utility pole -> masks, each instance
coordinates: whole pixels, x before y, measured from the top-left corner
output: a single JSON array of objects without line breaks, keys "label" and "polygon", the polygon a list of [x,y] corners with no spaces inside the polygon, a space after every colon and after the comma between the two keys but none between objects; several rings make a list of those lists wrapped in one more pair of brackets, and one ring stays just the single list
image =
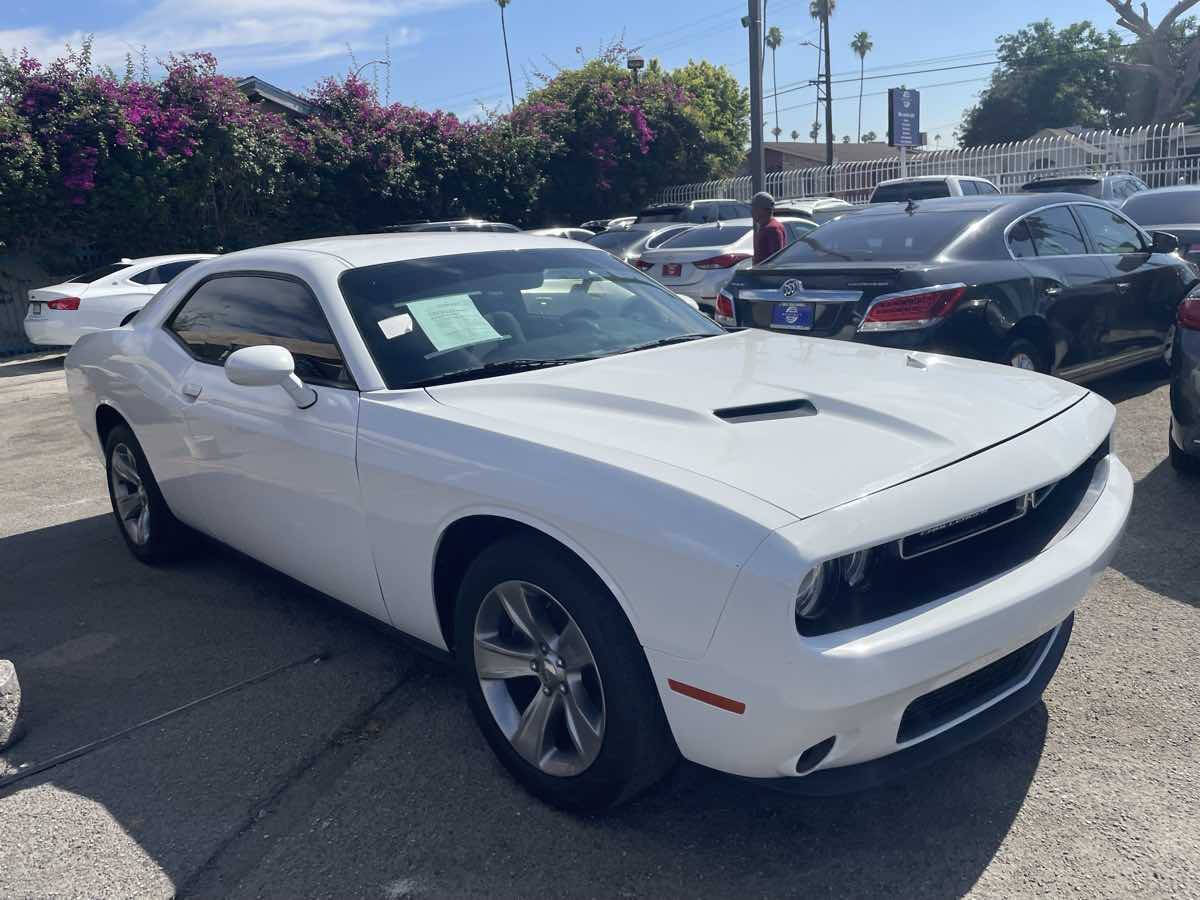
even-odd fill
[{"label": "utility pole", "polygon": [[833,131],[832,108],[831,79],[831,44],[829,30],[829,15],[831,3],[825,2],[821,4],[822,19],[821,23],[824,37],[825,55],[825,79],[826,127],[826,162],[828,166],[833,166]]},{"label": "utility pole", "polygon": [[763,122],[762,69],[762,24],[760,0],[748,0],[748,18],[744,21],[748,26],[749,36],[751,113],[750,117],[751,129],[751,162],[752,190],[756,193],[765,189],[765,165],[762,136]]}]

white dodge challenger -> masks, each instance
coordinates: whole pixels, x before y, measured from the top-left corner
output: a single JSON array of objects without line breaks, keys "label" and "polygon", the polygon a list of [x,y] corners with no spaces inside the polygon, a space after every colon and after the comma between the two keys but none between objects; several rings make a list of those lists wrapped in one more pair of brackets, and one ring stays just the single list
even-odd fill
[{"label": "white dodge challenger", "polygon": [[835,793],[877,783],[947,754],[1035,705],[1061,660],[1079,601],[1112,555],[1131,507],[1132,478],[1108,447],[1114,407],[1085,388],[1011,367],[760,331],[725,332],[655,282],[597,249],[555,238],[496,234],[417,234],[334,238],[249,250],[195,264],[159,293],[128,326],[83,336],[65,361],[71,396],[80,423],[104,457],[116,522],[131,552],[148,563],[168,559],[201,531],[452,656],[483,734],[509,771],[540,798],[573,809],[603,809],[653,784],[682,756],[705,766],[807,793]]}]

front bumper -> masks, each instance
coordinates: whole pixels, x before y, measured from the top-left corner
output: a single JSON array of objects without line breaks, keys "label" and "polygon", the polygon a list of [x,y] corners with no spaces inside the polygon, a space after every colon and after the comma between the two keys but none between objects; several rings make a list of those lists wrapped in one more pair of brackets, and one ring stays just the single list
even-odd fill
[{"label": "front bumper", "polygon": [[[1061,540],[1014,568],[970,588],[897,615],[819,637],[801,638],[795,628],[790,605],[798,582],[797,547],[811,547],[814,561],[852,550],[851,540],[866,546],[916,530],[910,517],[927,516],[934,502],[975,503],[970,493],[1010,472],[1046,484],[1080,465],[1064,448],[1086,441],[1088,453],[1111,427],[1111,407],[1093,396],[1040,428],[948,468],[788,526],[769,537],[743,567],[704,657],[689,661],[651,650],[647,652],[678,747],[686,758],[707,767],[749,778],[812,780],[812,785],[869,782],[877,775],[823,774],[897,756],[897,760],[855,772],[904,771],[923,757],[934,758],[995,727],[1035,702],[1058,661],[1049,653],[1025,685],[1013,683],[1003,694],[987,697],[952,720],[904,741],[900,726],[912,702],[979,671],[1066,622],[1115,551],[1132,502],[1132,478],[1115,456],[1105,457],[1106,478],[1089,512]],[[669,678],[744,703],[741,715],[701,702],[670,688]],[[833,748],[806,774],[796,774],[804,751],[832,738]],[[965,724],[1002,705],[972,726]]]}]

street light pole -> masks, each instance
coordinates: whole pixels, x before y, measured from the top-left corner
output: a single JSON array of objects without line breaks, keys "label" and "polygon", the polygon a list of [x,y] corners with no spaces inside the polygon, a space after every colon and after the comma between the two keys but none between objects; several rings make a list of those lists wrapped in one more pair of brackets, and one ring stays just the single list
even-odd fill
[{"label": "street light pole", "polygon": [[748,0],[748,21],[750,62],[751,136],[751,164],[752,190],[756,193],[765,189],[765,166],[762,136],[763,119],[762,70],[762,22],[760,8],[760,0]]}]

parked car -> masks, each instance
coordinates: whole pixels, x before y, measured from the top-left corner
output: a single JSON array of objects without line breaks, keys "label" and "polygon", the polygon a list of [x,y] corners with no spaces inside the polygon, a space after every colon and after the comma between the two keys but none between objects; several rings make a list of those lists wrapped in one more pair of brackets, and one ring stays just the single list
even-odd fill
[{"label": "parked car", "polygon": [[648,266],[641,263],[642,254],[648,249],[653,249],[673,237],[696,227],[685,223],[671,223],[666,225],[658,224],[634,225],[602,232],[588,239],[587,243],[604,250],[615,257],[645,270]]},{"label": "parked car", "polygon": [[[648,249],[641,254],[639,267],[670,289],[691,297],[697,302],[701,311],[713,315],[718,292],[736,270],[750,265],[753,255],[753,219],[745,218],[697,226],[664,242],[656,249]],[[817,227],[811,220],[785,217],[778,217],[785,230],[788,243],[794,242]]]},{"label": "parked car", "polygon": [[564,227],[550,227],[552,228],[532,229],[528,233],[536,235],[558,237],[566,239],[581,241],[586,241],[595,235],[596,232],[584,228]]},{"label": "parked car", "polygon": [[1061,195],[934,199],[913,205],[873,206],[822,226],[760,267],[737,273],[717,303],[717,321],[1002,362],[1081,381],[1169,355],[1169,333],[1180,302],[1198,280],[1194,267],[1174,254],[1178,242],[1168,233],[1147,234],[1115,208],[1082,197]]},{"label": "parked car", "polygon": [[810,219],[818,225],[859,208],[839,198],[825,197],[827,198],[801,198],[777,200],[775,206],[775,216],[790,216]]},{"label": "parked car", "polygon": [[984,178],[969,176],[946,175],[944,176],[918,176],[885,180],[876,185],[869,200],[869,204],[914,201],[936,198],[1000,194],[998,188],[991,182]]},{"label": "parked car", "polygon": [[609,220],[608,225],[608,230],[612,230],[626,228],[634,224],[636,220],[637,216],[628,216],[624,217],[620,217]]},{"label": "parked car", "polygon": [[1129,198],[1142,191],[1148,190],[1147,185],[1129,172],[1111,172],[1097,175],[1079,175],[1059,176],[1033,180],[1023,185],[1020,189],[1022,193],[1069,193],[1080,194],[1120,206]]},{"label": "parked car", "polygon": [[521,230],[510,224],[473,219],[463,219],[461,220],[408,222],[387,227],[381,230],[390,233],[429,232],[491,232],[516,233]]},{"label": "parked car", "polygon": [[750,203],[729,199],[702,199],[678,204],[665,203],[652,205],[640,211],[636,219],[636,224],[678,222],[686,222],[695,224],[744,218],[751,216]]},{"label": "parked car", "polygon": [[596,234],[608,229],[611,219],[597,219],[581,223],[580,227]]},{"label": "parked car", "polygon": [[178,254],[122,260],[70,278],[61,283],[29,291],[24,328],[29,343],[41,346],[71,346],[85,333],[122,326],[135,315],[167,282],[199,261],[210,258],[212,254]]},{"label": "parked car", "polygon": [[897,776],[982,736],[1036,703],[1066,648],[1076,606],[1113,553],[1131,507],[1132,478],[1108,447],[1115,409],[1100,396],[1059,380],[952,358],[915,368],[897,351],[747,331],[729,334],[602,250],[529,235],[339,237],[239,252],[195,266],[158,295],[129,328],[86,335],[66,357],[66,378],[77,419],[102,458],[120,536],[137,559],[150,562],[198,545],[185,528],[197,529],[450,655],[480,729],[505,767],[537,796],[572,809],[601,809],[631,797],[667,773],[680,755],[708,767],[814,794],[849,789]]},{"label": "parked car", "polygon": [[1170,387],[1171,419],[1168,439],[1170,460],[1176,471],[1185,474],[1200,474],[1200,290],[1194,289],[1179,307],[1171,361],[1171,383]]},{"label": "parked car", "polygon": [[1200,263],[1200,186],[1178,186],[1139,192],[1128,198],[1122,206],[1122,212],[1144,228],[1169,232],[1180,240],[1180,254],[1194,263]]}]

